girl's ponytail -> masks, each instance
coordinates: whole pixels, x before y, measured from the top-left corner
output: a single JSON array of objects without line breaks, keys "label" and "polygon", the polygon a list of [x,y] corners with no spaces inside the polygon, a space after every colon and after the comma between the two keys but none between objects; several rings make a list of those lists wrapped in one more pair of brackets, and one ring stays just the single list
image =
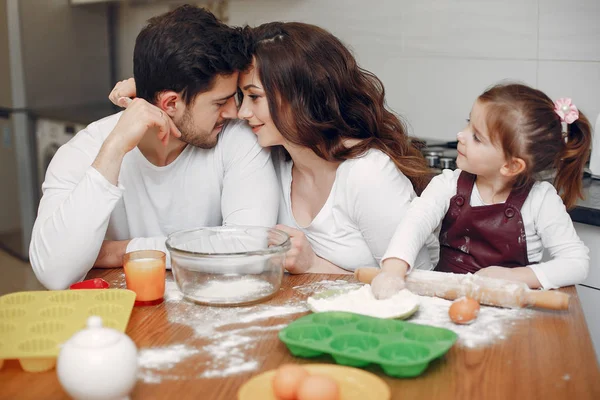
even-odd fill
[{"label": "girl's ponytail", "polygon": [[579,112],[579,118],[567,125],[566,134],[563,132],[564,140],[562,148],[557,155],[555,160],[555,164],[557,172],[555,178],[554,185],[560,194],[567,209],[574,207],[578,198],[583,198],[582,191],[582,179],[584,166],[589,157],[592,139],[591,125],[586,117],[583,113]]}]

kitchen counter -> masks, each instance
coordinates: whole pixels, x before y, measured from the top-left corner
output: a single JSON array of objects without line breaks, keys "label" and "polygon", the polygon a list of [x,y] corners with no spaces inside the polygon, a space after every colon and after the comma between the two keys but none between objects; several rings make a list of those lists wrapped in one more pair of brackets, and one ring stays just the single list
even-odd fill
[{"label": "kitchen counter", "polygon": [[575,208],[569,212],[573,221],[581,223],[600,227],[600,180],[596,180],[589,177],[583,178],[583,188],[584,200],[579,200]]},{"label": "kitchen counter", "polygon": [[[385,381],[392,390],[392,399],[596,399],[600,398],[600,373],[575,287],[568,287],[561,290],[572,295],[569,311],[532,311],[528,318],[515,320],[503,339],[479,348],[468,348],[456,343],[445,356],[432,362],[421,376],[409,379],[394,379],[384,375],[379,367],[371,366],[366,369]],[[333,363],[329,356],[306,359],[293,357],[277,336],[277,330],[304,314],[300,311],[252,320],[252,313],[247,311],[242,318],[218,328],[215,341],[196,336],[194,331],[203,327],[203,317],[227,312],[228,308],[214,308],[196,305],[190,310],[190,304],[183,300],[169,300],[157,306],[133,308],[126,332],[141,350],[151,348],[178,345],[199,350],[187,359],[174,363],[155,377],[142,374],[131,395],[131,399],[185,399],[236,400],[238,388],[252,377],[285,363]],[[15,360],[9,360],[0,371],[0,399],[68,399],[59,384],[55,370],[41,373],[24,373]],[[332,275],[307,274],[303,275],[285,275],[278,295],[262,304],[270,306],[282,306],[301,302],[308,296],[294,287],[326,280],[342,279],[354,282],[353,275]],[[123,271],[119,268],[106,270],[98,269],[90,271],[88,278],[103,277],[114,287],[124,287]],[[200,376],[215,357],[237,372],[226,374],[222,370],[207,377]],[[249,360],[254,360],[253,368],[243,369]],[[194,330],[188,324],[194,321]]]}]

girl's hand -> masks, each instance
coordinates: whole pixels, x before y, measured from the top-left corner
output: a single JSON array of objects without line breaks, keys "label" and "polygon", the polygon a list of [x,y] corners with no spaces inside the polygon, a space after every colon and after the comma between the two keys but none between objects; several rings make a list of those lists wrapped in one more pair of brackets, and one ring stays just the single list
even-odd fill
[{"label": "girl's hand", "polygon": [[488,266],[490,267],[483,268],[477,271],[475,275],[492,278],[508,280],[512,280],[511,268],[502,267],[498,266]]},{"label": "girl's hand", "polygon": [[375,277],[371,283],[372,292],[375,298],[381,300],[391,297],[405,288],[405,279],[409,266],[405,261],[397,258],[391,258],[385,260],[382,264],[381,272]]},{"label": "girl's hand", "polygon": [[312,248],[305,235],[302,231],[283,225],[276,225],[274,228],[282,231],[288,234],[291,239],[291,249],[286,254],[284,266],[287,271],[293,274],[298,274],[307,272],[316,262],[317,257]]},{"label": "girl's hand", "polygon": [[482,268],[474,274],[480,276],[526,283],[531,289],[537,289],[542,286],[534,272],[530,267],[520,267],[512,268],[497,266],[488,266],[490,267]]},{"label": "girl's hand", "polygon": [[136,96],[136,87],[134,78],[129,78],[129,79],[118,82],[112,90],[109,95],[109,100],[114,104],[121,107],[126,108],[134,97]]}]

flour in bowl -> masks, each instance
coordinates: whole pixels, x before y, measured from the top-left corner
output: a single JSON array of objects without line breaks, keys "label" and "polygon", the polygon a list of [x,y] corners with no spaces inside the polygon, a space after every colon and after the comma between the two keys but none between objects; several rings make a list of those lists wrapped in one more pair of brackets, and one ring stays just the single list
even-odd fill
[{"label": "flour in bowl", "polygon": [[231,300],[239,298],[244,299],[259,297],[267,295],[273,291],[273,285],[267,281],[251,278],[241,278],[243,279],[217,281],[213,280],[195,290],[191,297],[197,299],[208,299]]}]

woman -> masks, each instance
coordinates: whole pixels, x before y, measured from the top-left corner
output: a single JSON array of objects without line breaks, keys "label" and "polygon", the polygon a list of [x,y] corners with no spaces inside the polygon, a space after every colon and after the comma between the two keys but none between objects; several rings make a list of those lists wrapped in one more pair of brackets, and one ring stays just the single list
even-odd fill
[{"label": "woman", "polygon": [[[413,198],[428,184],[430,173],[420,152],[410,145],[404,126],[397,116],[386,109],[383,85],[373,74],[360,68],[351,53],[335,36],[323,29],[310,24],[274,22],[246,29],[250,38],[248,50],[253,57],[253,64],[239,75],[239,87],[242,97],[238,117],[247,120],[262,147],[273,147],[273,162],[282,187],[278,227],[292,237],[292,248],[286,256],[286,269],[292,273],[345,273],[361,267],[378,265],[397,226]],[[433,235],[419,254],[417,268],[431,269],[437,259],[437,242]],[[119,94],[132,94],[121,87]]]}]

